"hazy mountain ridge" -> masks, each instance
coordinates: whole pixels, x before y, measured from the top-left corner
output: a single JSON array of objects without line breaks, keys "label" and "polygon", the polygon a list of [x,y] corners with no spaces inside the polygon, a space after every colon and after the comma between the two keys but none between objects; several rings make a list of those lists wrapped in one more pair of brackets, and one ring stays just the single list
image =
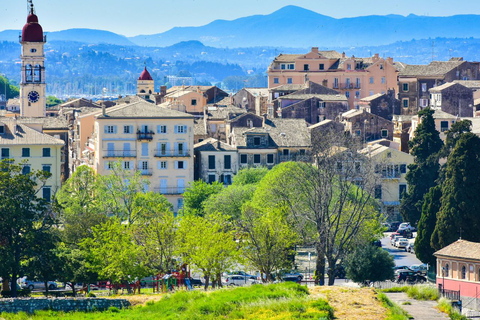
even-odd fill
[{"label": "hazy mountain ridge", "polygon": [[[286,6],[270,14],[264,15],[254,15],[231,20],[216,20],[200,27],[175,27],[165,32],[151,35],[140,35],[129,38],[109,31],[89,29],[71,29],[46,33],[49,41],[69,41],[73,40],[93,44],[103,43],[126,46],[135,45],[153,47],[167,47],[183,41],[197,40],[206,45],[219,48],[262,47],[306,47],[316,46],[327,48],[370,46],[384,45],[400,41],[441,37],[450,38],[462,38],[475,37],[480,38],[480,15],[457,15],[446,17],[436,17],[411,15],[405,16],[392,14],[383,16],[376,15],[337,19],[330,17],[296,6]],[[18,41],[19,30],[6,30],[0,32],[0,41]]]},{"label": "hazy mountain ridge", "polygon": [[314,45],[323,47],[362,46],[383,45],[399,41],[440,37],[480,37],[479,15],[458,15],[447,17],[436,17],[409,15],[408,16],[394,15],[379,16],[375,15],[350,18],[335,19],[309,10],[294,6],[287,6],[268,15],[257,15],[245,17],[229,21],[223,20],[216,20],[206,25],[198,27],[175,27],[165,32],[152,35],[144,35],[128,38],[134,43],[144,46],[168,46],[180,41],[197,40],[209,46],[222,47],[274,46],[306,47]]}]

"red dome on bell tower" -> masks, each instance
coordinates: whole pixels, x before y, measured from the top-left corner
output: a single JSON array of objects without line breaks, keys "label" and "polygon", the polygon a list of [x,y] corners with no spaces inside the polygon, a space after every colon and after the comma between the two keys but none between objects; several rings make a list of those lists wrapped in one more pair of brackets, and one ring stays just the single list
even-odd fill
[{"label": "red dome on bell tower", "polygon": [[24,26],[22,32],[22,42],[44,42],[43,31],[42,27],[41,26],[38,22],[38,17],[35,15],[34,10],[33,3],[31,3],[30,13],[29,14],[27,18],[27,22]]},{"label": "red dome on bell tower", "polygon": [[144,70],[141,74],[138,80],[153,80],[153,79],[150,74],[147,70],[146,66]]}]

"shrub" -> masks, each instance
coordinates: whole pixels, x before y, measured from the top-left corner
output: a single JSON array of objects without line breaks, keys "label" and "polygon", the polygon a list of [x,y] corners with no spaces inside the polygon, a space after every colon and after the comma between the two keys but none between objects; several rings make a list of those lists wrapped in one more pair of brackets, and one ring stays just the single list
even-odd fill
[{"label": "shrub", "polygon": [[109,312],[116,313],[120,312],[120,309],[116,307],[112,306],[111,305],[108,309]]},{"label": "shrub", "polygon": [[93,292],[89,292],[87,295],[87,297],[95,298],[96,296]]},{"label": "shrub", "polygon": [[460,314],[456,309],[452,307],[451,302],[451,301],[443,297],[439,299],[437,307],[440,311],[445,313],[453,320],[468,320],[468,318]]},{"label": "shrub", "polygon": [[409,297],[418,300],[430,300],[434,301],[439,299],[440,296],[436,287],[428,285],[417,285],[408,287],[407,288],[406,292]]}]

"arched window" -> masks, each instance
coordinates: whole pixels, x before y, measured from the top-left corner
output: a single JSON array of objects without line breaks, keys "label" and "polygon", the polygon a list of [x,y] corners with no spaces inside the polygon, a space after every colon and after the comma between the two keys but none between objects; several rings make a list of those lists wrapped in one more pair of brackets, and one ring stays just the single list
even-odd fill
[{"label": "arched window", "polygon": [[141,93],[146,93],[145,90],[142,89],[140,92]]},{"label": "arched window", "polygon": [[448,262],[445,266],[445,275],[443,276],[448,277],[449,277],[449,265]]},{"label": "arched window", "polygon": [[462,266],[461,273],[461,279],[466,279],[466,267],[464,266]]},{"label": "arched window", "polygon": [[36,66],[35,64],[34,73],[34,82],[41,82],[41,66],[37,64]]},{"label": "arched window", "polygon": [[247,119],[247,127],[253,128],[253,121],[251,119]]},{"label": "arched window", "polygon": [[25,81],[28,82],[32,82],[33,80],[33,69],[31,64],[27,64],[25,68]]}]

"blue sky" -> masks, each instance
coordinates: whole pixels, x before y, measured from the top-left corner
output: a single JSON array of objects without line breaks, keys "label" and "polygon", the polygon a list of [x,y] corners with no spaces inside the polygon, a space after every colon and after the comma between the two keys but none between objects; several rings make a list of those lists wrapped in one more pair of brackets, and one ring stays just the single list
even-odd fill
[{"label": "blue sky", "polygon": [[[378,15],[395,14],[407,15],[411,13],[419,15],[440,16],[445,16],[457,14],[480,14],[480,1],[476,0],[362,0],[345,0],[341,1],[321,0],[217,0],[34,0],[40,22],[46,31],[54,31],[72,28],[87,28],[107,30],[128,36],[159,33],[176,26],[197,26],[206,24],[217,19],[232,20],[241,17],[256,14],[268,14],[286,5],[297,5],[328,16],[338,18],[369,15],[374,14]],[[0,4],[0,30],[9,29],[21,29],[26,20],[26,0],[16,0],[12,1],[2,0]]]}]

